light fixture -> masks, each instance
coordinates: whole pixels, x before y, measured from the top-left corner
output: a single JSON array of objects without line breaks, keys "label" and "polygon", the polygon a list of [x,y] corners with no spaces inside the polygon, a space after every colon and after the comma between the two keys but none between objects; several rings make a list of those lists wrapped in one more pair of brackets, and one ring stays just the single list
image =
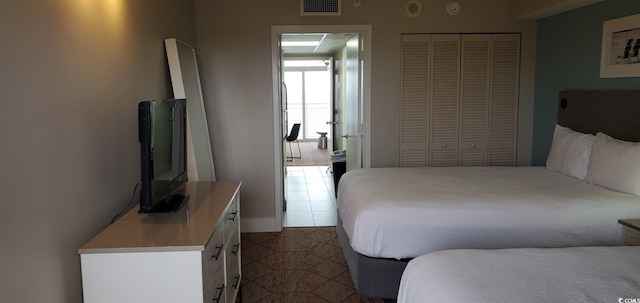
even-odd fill
[{"label": "light fixture", "polygon": [[319,43],[319,41],[282,41],[281,44],[282,46],[297,47],[314,47],[318,45]]},{"label": "light fixture", "polygon": [[407,0],[404,5],[403,9],[406,16],[411,17],[416,17],[421,15],[422,11],[422,5],[420,1],[418,0]]}]

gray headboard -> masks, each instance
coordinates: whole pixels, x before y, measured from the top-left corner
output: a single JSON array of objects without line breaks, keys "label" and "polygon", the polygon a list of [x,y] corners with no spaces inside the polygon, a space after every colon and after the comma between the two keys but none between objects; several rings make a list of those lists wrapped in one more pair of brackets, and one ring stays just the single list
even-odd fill
[{"label": "gray headboard", "polygon": [[640,90],[631,90],[627,91],[561,91],[559,95],[558,110],[558,124],[583,133],[593,133],[602,132],[618,139],[635,142],[640,141]]}]

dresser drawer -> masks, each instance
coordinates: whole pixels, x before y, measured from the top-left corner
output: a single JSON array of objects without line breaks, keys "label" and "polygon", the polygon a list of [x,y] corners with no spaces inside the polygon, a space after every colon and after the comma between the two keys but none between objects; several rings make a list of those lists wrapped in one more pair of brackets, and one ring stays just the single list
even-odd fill
[{"label": "dresser drawer", "polygon": [[224,289],[224,280],[225,276],[224,269],[225,264],[224,257],[225,246],[223,242],[224,239],[223,234],[222,223],[220,227],[216,228],[205,248],[202,255],[203,275],[203,287],[205,302],[212,302],[219,294],[218,288],[223,287]]},{"label": "dresser drawer", "polygon": [[216,302],[220,303],[225,302],[226,293],[226,289],[224,268],[219,268],[221,269],[211,275],[207,276],[203,279],[203,286],[204,302]]},{"label": "dresser drawer", "polygon": [[241,245],[238,230],[231,234],[231,241],[229,242],[229,246],[226,251],[226,266],[227,288],[227,298],[233,300],[239,288],[241,280],[240,268],[241,250]]},{"label": "dresser drawer", "polygon": [[224,216],[225,220],[224,221],[224,243],[228,243],[234,233],[236,233],[239,229],[240,214],[239,211],[239,200],[237,196],[232,200]]}]

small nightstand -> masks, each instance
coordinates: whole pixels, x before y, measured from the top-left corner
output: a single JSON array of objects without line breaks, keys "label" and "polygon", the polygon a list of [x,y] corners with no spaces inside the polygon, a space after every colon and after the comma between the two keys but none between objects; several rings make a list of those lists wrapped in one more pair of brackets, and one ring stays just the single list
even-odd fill
[{"label": "small nightstand", "polygon": [[624,245],[631,246],[640,246],[640,219],[622,219],[617,222],[623,225],[623,237]]}]

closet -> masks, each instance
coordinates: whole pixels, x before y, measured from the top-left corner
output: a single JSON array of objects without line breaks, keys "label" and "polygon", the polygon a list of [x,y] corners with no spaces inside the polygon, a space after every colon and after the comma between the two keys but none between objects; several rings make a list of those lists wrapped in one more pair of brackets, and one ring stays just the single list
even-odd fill
[{"label": "closet", "polygon": [[516,155],[520,44],[520,34],[404,34],[402,38],[402,77],[400,166],[458,166],[515,165]]}]

